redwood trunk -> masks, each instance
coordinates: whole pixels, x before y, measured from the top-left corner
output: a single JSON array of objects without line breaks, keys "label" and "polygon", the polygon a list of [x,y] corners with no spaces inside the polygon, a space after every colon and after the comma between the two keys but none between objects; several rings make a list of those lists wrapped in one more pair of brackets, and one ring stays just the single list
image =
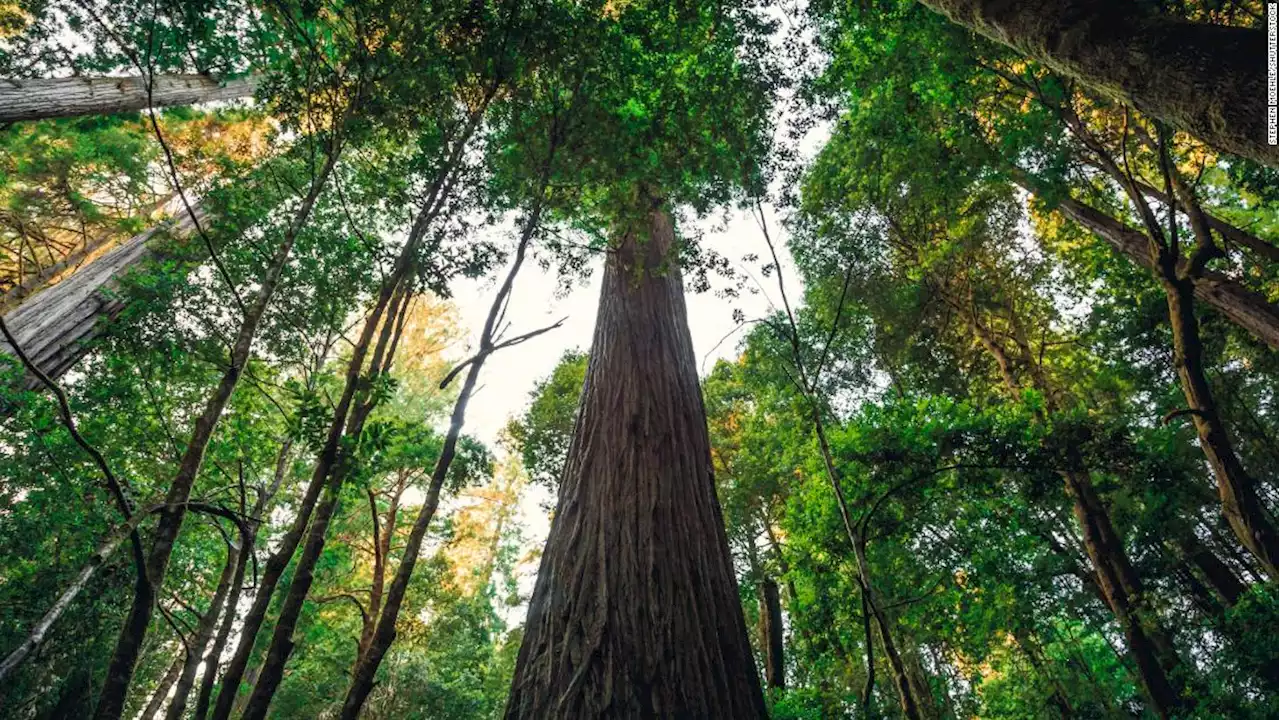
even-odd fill
[{"label": "redwood trunk", "polygon": [[1057,71],[1194,136],[1217,149],[1277,168],[1277,150],[1266,142],[1267,38],[1261,30],[1186,22],[1173,17],[1144,11],[1141,3],[1106,0],[1064,0],[1051,4],[1015,0],[921,0],[922,4],[983,35],[1027,55]]},{"label": "redwood trunk", "polygon": [[505,714],[508,720],[567,718],[766,718],[767,714],[745,626],[712,475],[709,441],[679,272],[668,268],[675,240],[672,218],[655,206],[622,235],[606,263],[594,341],[575,432],[564,471],[557,510],[542,559]]},{"label": "redwood trunk", "polygon": [[221,82],[214,77],[198,74],[155,75],[149,92],[144,78],[138,76],[122,77],[74,77],[50,79],[0,79],[0,124],[55,118],[95,115],[106,115],[143,110],[149,107],[164,107],[242,98],[253,95],[257,85],[256,75]]}]

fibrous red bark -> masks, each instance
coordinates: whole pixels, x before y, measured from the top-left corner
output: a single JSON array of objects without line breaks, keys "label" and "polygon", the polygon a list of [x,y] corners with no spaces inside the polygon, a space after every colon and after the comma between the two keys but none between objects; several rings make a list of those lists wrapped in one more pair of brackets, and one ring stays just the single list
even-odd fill
[{"label": "fibrous red bark", "polygon": [[720,509],[713,482],[708,435],[679,273],[670,268],[674,231],[670,215],[655,203],[622,232],[607,260],[593,345],[576,428],[562,479],[558,507],[544,553],[505,714],[507,719],[594,718],[765,718],[766,712],[738,595]]}]

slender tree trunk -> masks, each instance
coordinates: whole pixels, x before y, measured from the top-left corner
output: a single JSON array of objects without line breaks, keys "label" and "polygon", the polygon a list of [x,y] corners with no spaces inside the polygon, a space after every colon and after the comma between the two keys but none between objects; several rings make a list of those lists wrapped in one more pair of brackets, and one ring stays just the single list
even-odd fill
[{"label": "slender tree trunk", "polygon": [[[376,330],[381,327],[368,375],[373,376],[383,373],[382,357],[393,331],[399,302],[407,302],[407,294],[403,289],[416,243],[411,239],[403,251],[396,270],[383,285],[377,304],[366,323],[348,366],[346,382],[320,458],[313,473],[313,483],[323,479],[323,492],[312,519],[291,581],[286,589],[280,612],[264,660],[242,716],[243,720],[260,720],[264,718],[284,673],[285,666],[295,646],[292,637],[314,579],[314,573],[326,543],[328,528],[339,507],[341,491],[351,462],[350,451],[342,447],[342,438],[357,439],[374,404],[367,399],[369,383],[361,380],[361,371]],[[353,409],[358,388],[361,396]],[[220,695],[219,706],[224,702]]]},{"label": "slender tree trunk", "polygon": [[[229,545],[226,560],[208,608],[198,621],[196,629],[189,641],[185,662],[175,688],[174,696],[165,715],[165,720],[181,720],[185,712],[190,694],[194,686],[196,675],[205,655],[205,650],[213,637],[217,622],[233,583],[233,579],[241,565],[239,559],[247,549],[244,545],[247,533],[239,537],[240,546]],[[208,662],[216,665],[217,657],[211,655]]]},{"label": "slender tree trunk", "polygon": [[1019,647],[1036,673],[1050,685],[1050,697],[1055,708],[1063,720],[1071,720],[1075,715],[1070,701],[1060,681],[1050,668],[1046,667],[1041,648],[1032,638],[1031,634],[1021,628],[1015,628],[1013,635]]},{"label": "slender tree trunk", "polygon": [[[372,338],[392,299],[409,272],[421,241],[444,206],[463,152],[493,96],[492,91],[484,99],[480,107],[472,111],[467,124],[455,139],[452,149],[433,182],[427,198],[410,231],[409,237],[388,278],[384,282],[348,364],[344,388],[307,492],[310,500],[308,515],[313,511],[317,498],[326,490],[335,462],[355,393],[361,387],[360,378]],[[286,541],[270,560],[253,605],[246,617],[240,642],[225,675],[214,709],[213,720],[227,720],[231,714],[259,631],[266,616],[275,587],[307,530],[307,520],[300,515],[292,525]],[[274,692],[273,688],[259,702],[263,713]],[[253,684],[255,694],[262,679],[260,671]],[[283,652],[285,660],[289,653]]]},{"label": "slender tree trunk", "polygon": [[1240,541],[1258,560],[1271,578],[1276,578],[1280,554],[1280,542],[1275,523],[1257,493],[1255,483],[1244,468],[1234,450],[1220,415],[1205,373],[1198,321],[1194,312],[1193,285],[1191,279],[1165,274],[1166,295],[1174,343],[1174,362],[1201,446],[1217,481],[1224,516]]},{"label": "slender tree trunk", "polygon": [[153,692],[149,701],[139,717],[139,720],[154,720],[158,715],[168,697],[169,693],[182,671],[186,658],[185,653],[180,653],[172,662]]},{"label": "slender tree trunk", "polygon": [[[391,585],[368,644],[362,646],[340,716],[344,720],[355,720],[373,687],[377,670],[396,636],[396,623],[427,531],[437,509],[441,492],[454,456],[465,418],[466,409],[487,357],[499,348],[494,344],[497,325],[541,218],[541,194],[545,189],[545,185],[539,189],[539,198],[526,219],[513,263],[491,306],[481,333],[479,353],[469,361],[467,374],[455,403],[440,455],[434,467],[426,497],[412,528]],[[371,604],[370,617],[378,611]]]},{"label": "slender tree trunk", "polygon": [[893,681],[898,694],[903,715],[909,720],[919,720],[922,716],[919,703],[913,691],[902,655],[895,640],[893,623],[883,609],[882,602],[871,583],[869,564],[865,554],[865,546],[859,537],[854,547],[862,593],[865,599],[865,607],[875,622],[886,658],[889,663]]},{"label": "slender tree trunk", "polygon": [[670,214],[655,205],[626,229],[607,258],[593,347],[578,418],[560,489],[558,505],[536,583],[505,715],[508,720],[567,718],[766,718],[766,711],[742,613],[712,475],[709,442],[679,272],[667,269],[673,256],[674,232]]},{"label": "slender tree trunk", "polygon": [[[1130,562],[1122,542],[1112,523],[1109,511],[1098,495],[1086,469],[1061,472],[1082,535],[1086,553],[1094,570],[1093,574],[1105,603],[1112,611],[1124,632],[1129,649],[1138,667],[1139,678],[1158,713],[1164,718],[1187,707],[1180,688],[1177,684],[1179,660],[1175,648],[1153,612],[1146,605],[1142,583]],[[1007,391],[1016,397],[1020,391],[1018,379],[1011,371],[1012,364],[1004,345],[986,331],[974,316],[968,320],[972,331],[1001,367]],[[1032,372],[1033,385],[1047,398],[1053,397],[1042,373]],[[1029,367],[1032,359],[1023,357]],[[1047,406],[1052,409],[1054,403],[1050,399]]]},{"label": "slender tree trunk", "polygon": [[209,75],[185,74],[181,75],[155,75],[149,94],[145,78],[139,76],[121,77],[74,77],[50,79],[0,79],[0,124],[55,118],[91,115],[107,115],[143,110],[149,107],[162,107],[237,99],[254,95],[258,78],[252,75],[223,82]]},{"label": "slender tree trunk", "polygon": [[[282,485],[286,475],[293,443],[293,438],[286,438],[282,444],[276,460],[276,466],[272,482],[266,492],[260,494],[246,522],[241,551],[238,556],[234,579],[226,600],[223,620],[210,652],[194,710],[194,720],[203,720],[207,714],[214,684],[217,678],[219,663],[236,621],[237,610],[244,585],[244,579],[254,551],[257,534],[261,526],[264,514]],[[315,501],[314,495],[310,501],[313,506]],[[310,509],[305,514],[309,517]],[[300,508],[299,515],[304,514]]]},{"label": "slender tree trunk", "polygon": [[17,667],[40,645],[51,628],[83,590],[97,571],[123,542],[131,537],[148,513],[144,511],[137,511],[124,526],[117,530],[98,548],[90,559],[82,568],[73,581],[35,625],[24,640],[0,663],[0,680],[2,680]]},{"label": "slender tree trunk", "polygon": [[146,568],[151,587],[150,593],[135,593],[135,597],[109,666],[95,715],[96,720],[118,720],[154,607],[155,594],[163,584],[174,545],[186,515],[186,505],[214,431],[249,359],[257,328],[279,284],[295,241],[317,200],[338,158],[337,148],[332,149],[289,226],[251,303],[247,308],[232,349],[228,367],[196,422],[176,475],[169,489],[152,542]]},{"label": "slender tree trunk", "polygon": [[[1280,343],[1280,326],[1277,321],[1277,305],[1221,273],[1206,270],[1192,280],[1194,296],[1233,323],[1273,349]],[[1069,197],[1063,197],[1056,207],[1062,214],[1094,233],[1131,261],[1158,275],[1159,271],[1148,249],[1148,239],[1143,233],[1090,206]],[[1027,177],[1014,176],[1015,182],[1034,195],[1039,193]],[[1186,270],[1186,260],[1179,262],[1180,272]]]},{"label": "slender tree trunk", "polygon": [[1086,551],[1096,570],[1102,592],[1124,632],[1129,649],[1137,665],[1140,679],[1155,709],[1162,717],[1167,718],[1186,708],[1187,704],[1174,680],[1178,675],[1178,658],[1170,640],[1146,605],[1143,586],[1132,567],[1106,510],[1085,472],[1065,472],[1063,476],[1083,535]]},{"label": "slender tree trunk", "polygon": [[784,640],[779,586],[772,578],[766,577],[761,580],[761,601],[762,635],[765,652],[765,678],[767,687],[781,690],[786,688],[785,673]]},{"label": "slender tree trunk", "polygon": [[1063,0],[1050,6],[1024,0],[921,0],[923,5],[976,32],[1027,55],[1057,71],[1198,138],[1217,149],[1277,168],[1277,150],[1266,142],[1267,105],[1266,36],[1261,30],[1189,22],[1146,10],[1143,4],[1110,0]]}]

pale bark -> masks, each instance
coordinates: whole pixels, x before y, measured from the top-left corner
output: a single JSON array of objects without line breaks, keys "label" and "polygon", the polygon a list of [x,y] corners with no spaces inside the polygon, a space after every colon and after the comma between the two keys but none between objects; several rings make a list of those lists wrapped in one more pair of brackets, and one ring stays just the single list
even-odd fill
[{"label": "pale bark", "polygon": [[253,95],[259,80],[254,75],[222,81],[208,75],[194,74],[154,75],[149,92],[145,78],[138,76],[116,77],[76,77],[45,79],[0,79],[0,124],[46,119],[92,115],[107,115],[163,107],[239,99]]},{"label": "pale bark", "polygon": [[[159,225],[129,239],[57,283],[30,297],[4,317],[19,344],[38,368],[55,380],[72,367],[88,350],[88,344],[102,331],[102,322],[116,316],[126,305],[120,298],[111,296],[111,291],[117,288],[122,277],[151,257],[149,243],[160,234],[181,238],[194,231],[191,215],[184,210],[170,222]],[[23,384],[29,389],[39,388],[41,382],[29,374]],[[10,346],[0,339],[0,352],[12,353]],[[204,215],[199,205],[194,205],[195,214],[203,223]]]},{"label": "pale bark", "polygon": [[707,430],[679,272],[669,269],[674,239],[671,217],[656,206],[625,229],[607,260],[594,340],[578,418],[560,489],[558,504],[535,587],[505,715],[508,720],[567,718],[763,718],[767,716],[736,587],[720,508],[715,491]]},{"label": "pale bark", "polygon": [[1141,3],[1106,0],[1063,0],[1050,4],[1018,0],[921,0],[923,5],[976,32],[1028,56],[1100,92],[1193,135],[1218,150],[1236,154],[1275,168],[1278,164],[1276,147],[1267,144],[1267,39],[1262,30],[1194,23],[1144,10]]}]

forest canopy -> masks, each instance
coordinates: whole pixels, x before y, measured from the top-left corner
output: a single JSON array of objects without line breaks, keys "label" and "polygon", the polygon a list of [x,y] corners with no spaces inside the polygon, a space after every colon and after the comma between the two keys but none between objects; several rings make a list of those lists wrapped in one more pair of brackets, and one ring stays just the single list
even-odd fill
[{"label": "forest canopy", "polygon": [[1280,712],[1277,357],[1278,149],[1267,138],[1267,4],[1257,0],[874,0],[793,4],[732,0],[0,0],[0,717],[25,719],[544,718],[907,718],[1273,718]]}]

